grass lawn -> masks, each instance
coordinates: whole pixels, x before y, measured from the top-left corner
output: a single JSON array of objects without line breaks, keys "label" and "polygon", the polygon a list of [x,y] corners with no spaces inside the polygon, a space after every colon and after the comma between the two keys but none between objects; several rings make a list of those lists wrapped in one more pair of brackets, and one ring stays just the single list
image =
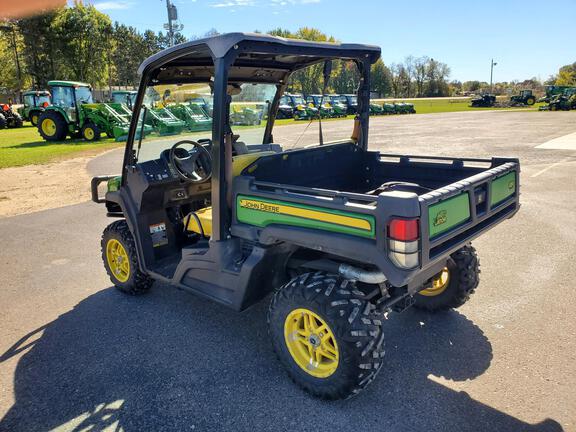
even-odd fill
[{"label": "grass lawn", "polygon": [[0,130],[0,168],[2,168],[32,164],[40,164],[52,161],[61,158],[81,155],[84,152],[91,152],[99,150],[105,150],[124,145],[124,143],[116,143],[113,139],[103,138],[99,141],[95,142],[88,142],[81,139],[67,139],[61,142],[49,142],[44,140],[39,134],[37,128],[26,122],[24,127],[15,129],[6,129]]}]

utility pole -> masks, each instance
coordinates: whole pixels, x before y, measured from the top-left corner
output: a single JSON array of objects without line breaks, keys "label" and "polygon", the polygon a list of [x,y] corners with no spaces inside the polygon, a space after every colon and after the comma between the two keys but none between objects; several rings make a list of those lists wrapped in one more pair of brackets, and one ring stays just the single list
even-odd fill
[{"label": "utility pole", "polygon": [[168,19],[168,23],[164,24],[164,28],[168,31],[168,36],[169,46],[174,46],[174,39],[175,33],[181,31],[184,26],[177,23],[178,17],[177,8],[170,0],[166,0],[166,4]]},{"label": "utility pole", "polygon": [[492,95],[493,91],[493,69],[497,64],[492,58],[491,61],[491,65],[490,82],[490,92]]}]

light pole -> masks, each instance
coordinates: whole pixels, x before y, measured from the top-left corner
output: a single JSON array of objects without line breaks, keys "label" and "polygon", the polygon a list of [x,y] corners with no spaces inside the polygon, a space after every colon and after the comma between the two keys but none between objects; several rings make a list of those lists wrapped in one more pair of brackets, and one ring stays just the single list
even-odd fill
[{"label": "light pole", "polygon": [[164,24],[164,28],[167,30],[168,34],[169,46],[174,46],[174,39],[175,33],[180,31],[183,29],[183,25],[176,23],[178,19],[177,8],[170,0],[166,0],[166,4],[168,17],[168,23]]},{"label": "light pole", "polygon": [[497,64],[492,58],[491,61],[491,65],[490,82],[490,92],[492,95],[493,91],[493,69]]}]

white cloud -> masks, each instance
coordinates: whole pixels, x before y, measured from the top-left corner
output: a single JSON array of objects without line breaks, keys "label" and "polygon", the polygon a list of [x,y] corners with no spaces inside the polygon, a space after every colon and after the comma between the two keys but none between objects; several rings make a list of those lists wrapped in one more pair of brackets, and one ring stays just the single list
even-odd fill
[{"label": "white cloud", "polygon": [[218,8],[242,7],[251,6],[255,6],[255,5],[254,1],[250,0],[229,0],[224,2],[216,3],[212,3],[209,7]]},{"label": "white cloud", "polygon": [[126,1],[105,1],[101,2],[94,3],[94,7],[100,11],[113,10],[123,10],[128,9],[132,7],[134,3]]}]

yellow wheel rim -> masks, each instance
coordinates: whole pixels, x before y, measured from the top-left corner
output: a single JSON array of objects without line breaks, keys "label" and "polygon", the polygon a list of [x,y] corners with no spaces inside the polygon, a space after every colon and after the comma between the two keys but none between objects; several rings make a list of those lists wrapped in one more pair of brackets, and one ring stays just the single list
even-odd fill
[{"label": "yellow wheel rim", "polygon": [[84,135],[85,139],[90,140],[91,140],[94,138],[95,134],[93,129],[89,127],[88,127],[84,129]]},{"label": "yellow wheel rim", "polygon": [[289,313],[285,320],[284,329],[285,342],[293,359],[299,367],[312,376],[320,378],[325,378],[330,376],[336,371],[339,361],[339,351],[335,336],[330,328],[324,320],[317,314],[307,309],[299,308]]},{"label": "yellow wheel rim", "polygon": [[45,135],[50,136],[52,136],[56,134],[56,124],[52,119],[48,118],[47,118],[42,121],[42,123],[41,128]]},{"label": "yellow wheel rim", "polygon": [[31,121],[33,124],[37,124],[38,120],[38,116],[37,115],[33,115],[31,119]]},{"label": "yellow wheel rim", "polygon": [[421,291],[418,293],[421,295],[430,297],[439,295],[443,293],[449,285],[450,277],[449,269],[446,266],[432,281],[432,285],[431,287]]},{"label": "yellow wheel rim", "polygon": [[107,242],[106,249],[106,256],[109,268],[116,279],[122,283],[126,282],[130,276],[130,264],[127,252],[122,244],[117,239],[111,239]]}]

